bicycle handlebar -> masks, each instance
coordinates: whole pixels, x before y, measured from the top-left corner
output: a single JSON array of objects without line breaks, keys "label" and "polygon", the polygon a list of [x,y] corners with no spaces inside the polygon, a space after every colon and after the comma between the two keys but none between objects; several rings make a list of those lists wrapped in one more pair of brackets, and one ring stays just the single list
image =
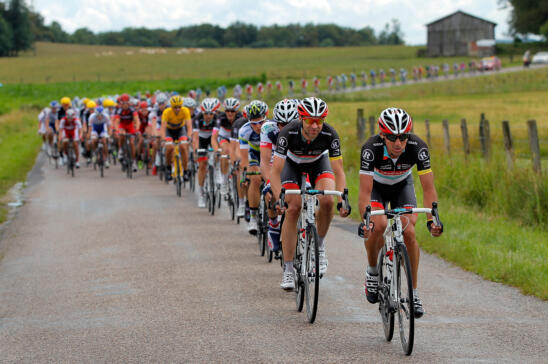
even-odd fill
[{"label": "bicycle handlebar", "polygon": [[400,208],[385,210],[386,209],[380,210],[371,211],[371,206],[367,206],[365,212],[363,216],[363,222],[366,228],[368,229],[370,225],[370,216],[387,215],[388,217],[392,217],[398,215],[418,213],[431,213],[433,218],[433,222],[437,227],[442,225],[441,221],[439,217],[438,206],[437,202],[432,202],[432,208],[416,208],[408,209]]},{"label": "bicycle handlebar", "polygon": [[343,201],[343,207],[348,210],[350,206],[348,200],[348,190],[346,187],[343,192],[335,190],[318,190],[314,189],[300,190],[287,190],[283,187],[281,190],[279,202],[281,207],[285,207],[285,195],[327,195],[338,196],[342,197]]}]

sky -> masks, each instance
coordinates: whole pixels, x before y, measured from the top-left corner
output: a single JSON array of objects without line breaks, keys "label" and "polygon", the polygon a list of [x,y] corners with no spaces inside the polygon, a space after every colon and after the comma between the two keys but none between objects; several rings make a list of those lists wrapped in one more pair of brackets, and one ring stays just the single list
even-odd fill
[{"label": "sky", "polygon": [[292,23],[331,23],[358,29],[370,25],[377,35],[393,17],[400,21],[406,43],[411,45],[426,44],[426,24],[460,10],[496,23],[496,39],[509,38],[507,21],[510,15],[510,9],[500,9],[496,0],[439,0],[435,1],[415,0],[273,0],[269,1],[229,0],[162,0],[158,2],[146,0],[27,0],[45,19],[47,24],[53,21],[59,22],[65,31],[71,32],[84,26],[95,32],[114,30],[120,30],[126,27],[137,27],[174,29],[184,26],[205,23],[217,24],[224,27],[236,21],[253,24],[259,26],[276,24],[281,25]]}]

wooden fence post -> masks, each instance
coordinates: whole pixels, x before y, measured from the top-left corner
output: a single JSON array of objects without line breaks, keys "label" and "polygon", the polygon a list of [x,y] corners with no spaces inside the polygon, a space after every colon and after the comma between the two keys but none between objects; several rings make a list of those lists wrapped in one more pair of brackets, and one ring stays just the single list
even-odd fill
[{"label": "wooden fence post", "polygon": [[470,153],[470,149],[469,138],[468,132],[466,119],[462,118],[464,119],[461,119],[461,131],[463,142],[463,148],[465,160]]},{"label": "wooden fence post", "polygon": [[375,122],[376,120],[374,116],[370,116],[369,118],[369,122],[370,136],[376,135],[375,134]]},{"label": "wooden fence post", "polygon": [[363,113],[363,109],[359,108],[361,109],[357,109],[357,119],[356,123],[358,140],[361,143],[363,143],[365,136],[365,120],[363,116],[364,112]]},{"label": "wooden fence post", "polygon": [[447,118],[446,120],[445,118],[442,122],[444,133],[444,139],[445,149],[447,154],[450,155],[450,141],[449,126]]},{"label": "wooden fence post", "polygon": [[540,149],[539,145],[537,125],[535,120],[529,120],[528,122],[529,138],[530,146],[532,154],[533,164],[533,169],[540,175],[541,171]]},{"label": "wooden fence post", "polygon": [[427,144],[430,149],[431,147],[431,140],[430,127],[429,120],[427,119],[425,120],[426,134]]},{"label": "wooden fence post", "polygon": [[504,140],[504,144],[506,152],[506,156],[508,168],[511,169],[513,166],[513,159],[512,142],[510,130],[509,123],[508,121],[502,121],[502,127]]},{"label": "wooden fence post", "polygon": [[489,160],[490,152],[490,133],[489,124],[488,120],[482,119],[480,122],[479,132],[480,136],[480,139],[482,150],[483,155],[486,160]]}]

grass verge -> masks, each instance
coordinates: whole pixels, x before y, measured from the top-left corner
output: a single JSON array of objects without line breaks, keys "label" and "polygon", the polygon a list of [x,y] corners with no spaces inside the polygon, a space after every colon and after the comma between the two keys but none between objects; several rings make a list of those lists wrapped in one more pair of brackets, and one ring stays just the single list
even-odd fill
[{"label": "grass verge", "polygon": [[[20,181],[24,181],[28,173],[34,165],[37,153],[39,152],[41,144],[41,139],[36,135],[37,127],[36,117],[38,110],[27,110],[25,111],[13,111],[5,116],[0,117],[0,155],[3,155],[0,159],[0,197],[3,197],[14,184]],[[0,202],[0,223],[4,221],[7,215],[7,210],[5,205]]]}]

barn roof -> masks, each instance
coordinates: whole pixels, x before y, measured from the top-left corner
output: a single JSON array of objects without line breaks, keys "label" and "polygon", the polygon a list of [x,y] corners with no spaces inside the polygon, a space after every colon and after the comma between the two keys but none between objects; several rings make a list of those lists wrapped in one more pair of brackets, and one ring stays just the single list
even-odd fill
[{"label": "barn roof", "polygon": [[457,14],[460,13],[467,16],[492,24],[496,26],[497,24],[493,22],[483,19],[473,15],[467,13],[460,10],[457,11],[442,18],[436,20],[430,23],[426,24],[427,27],[436,23],[440,22]]}]

